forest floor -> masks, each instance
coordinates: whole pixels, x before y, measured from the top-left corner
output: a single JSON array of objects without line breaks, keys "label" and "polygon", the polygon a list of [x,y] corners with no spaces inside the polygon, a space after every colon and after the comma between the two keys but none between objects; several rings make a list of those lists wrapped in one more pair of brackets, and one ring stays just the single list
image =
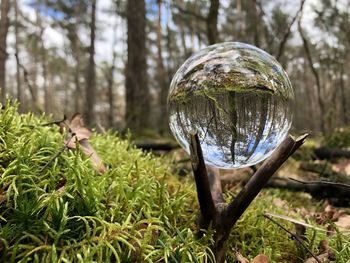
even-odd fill
[{"label": "forest floor", "polygon": [[[110,132],[104,134],[92,133],[84,127],[80,115],[58,123],[50,123],[45,116],[38,118],[31,114],[19,115],[15,106],[6,105],[0,112],[0,262],[215,262],[211,248],[213,241],[213,230],[208,230],[202,238],[196,238],[198,207],[195,184],[191,175],[187,156],[179,149],[161,155],[148,153],[136,148],[129,136],[122,138],[117,134]],[[266,188],[260,193],[235,226],[228,241],[227,262],[315,262],[308,251],[301,247],[286,231],[263,215],[267,215],[288,230],[299,236],[312,252],[326,262],[350,262],[350,207],[337,207],[327,199],[316,200],[310,194],[282,189]],[[305,159],[311,163],[309,147],[313,147],[314,141],[310,142],[285,164],[276,176],[284,178],[292,177],[305,180],[315,180],[317,172],[301,171],[300,166]],[[229,200],[235,196],[241,187],[241,182],[253,172],[249,168],[238,172],[227,172],[222,174],[225,198]],[[343,159],[334,164],[326,163],[337,173],[347,174],[348,161]]]}]

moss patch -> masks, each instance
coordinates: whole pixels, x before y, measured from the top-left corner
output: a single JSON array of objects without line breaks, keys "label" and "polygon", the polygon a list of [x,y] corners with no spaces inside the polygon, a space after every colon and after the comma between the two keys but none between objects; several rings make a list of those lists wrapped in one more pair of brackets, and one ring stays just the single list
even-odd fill
[{"label": "moss patch", "polygon": [[[212,234],[210,230],[201,240],[194,238],[197,230],[195,223],[198,209],[195,188],[191,177],[180,180],[170,170],[172,165],[168,158],[158,158],[134,148],[128,140],[122,140],[115,134],[95,135],[90,142],[108,167],[107,172],[101,175],[95,172],[89,160],[85,158],[81,150],[66,150],[53,161],[46,169],[42,170],[45,165],[63,146],[64,139],[56,127],[42,127],[41,123],[47,122],[44,116],[37,118],[30,114],[19,115],[15,107],[8,105],[0,114],[0,262],[7,262],[215,262],[210,248],[212,241]],[[269,256],[274,263],[289,257],[296,259],[306,256],[297,251],[293,242],[275,226],[259,215],[266,211],[280,213],[286,212],[271,202],[277,196],[282,196],[281,192],[265,190],[254,202],[234,229],[229,242],[228,262],[233,262],[233,248],[238,249],[245,257],[252,258],[261,252]],[[349,241],[340,234],[331,239],[330,244],[336,251],[338,262],[345,262],[350,254]],[[298,204],[294,194],[284,197]],[[322,233],[317,233],[317,240],[323,238]],[[227,193],[227,198],[231,198],[232,193]],[[299,196],[303,201],[306,196]]]}]

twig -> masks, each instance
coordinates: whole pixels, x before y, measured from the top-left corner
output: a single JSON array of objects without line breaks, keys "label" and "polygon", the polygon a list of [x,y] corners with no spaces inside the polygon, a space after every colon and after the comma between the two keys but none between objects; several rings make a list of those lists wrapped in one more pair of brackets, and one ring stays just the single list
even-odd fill
[{"label": "twig", "polygon": [[323,185],[336,186],[348,188],[350,189],[350,185],[348,184],[334,182],[322,181],[304,181],[298,180],[294,178],[288,178],[288,179],[296,182],[299,183],[307,185]]},{"label": "twig", "polygon": [[191,134],[190,137],[191,162],[196,184],[198,200],[199,202],[201,215],[200,222],[200,229],[207,229],[211,221],[215,218],[216,214],[216,210],[214,202],[212,196],[208,177],[205,164],[204,162],[202,150],[200,146],[199,138],[197,134]]},{"label": "twig", "polygon": [[322,263],[317,257],[304,243],[299,237],[292,232],[287,229],[279,223],[267,215],[265,213],[263,216],[269,220],[274,223],[290,235],[291,238],[296,241],[303,247],[307,250],[307,251],[318,263]]},{"label": "twig", "polygon": [[45,164],[45,166],[40,169],[39,172],[43,172],[59,155],[63,153],[63,152],[68,146],[68,145],[72,139],[73,138],[75,137],[75,133],[72,133],[71,139],[70,137],[69,139],[59,151]]},{"label": "twig", "polygon": [[64,123],[67,119],[67,117],[64,113],[64,116],[62,120],[56,121],[45,123],[39,126],[43,126],[44,128],[44,126],[59,125],[62,123]]}]

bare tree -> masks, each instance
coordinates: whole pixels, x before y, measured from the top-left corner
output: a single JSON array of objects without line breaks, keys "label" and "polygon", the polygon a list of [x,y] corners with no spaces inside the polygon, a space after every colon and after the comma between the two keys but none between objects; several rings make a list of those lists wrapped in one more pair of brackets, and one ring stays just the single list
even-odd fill
[{"label": "bare tree", "polygon": [[325,105],[324,100],[322,96],[323,95],[320,77],[319,73],[315,67],[314,64],[313,58],[311,54],[309,42],[307,37],[301,25],[301,15],[298,22],[298,26],[299,32],[303,42],[303,45],[308,62],[315,79],[317,91],[317,99],[320,110],[320,124],[322,132],[325,133],[326,131],[326,125],[324,117],[325,113]]},{"label": "bare tree", "polygon": [[145,0],[128,0],[127,5],[127,21],[128,35],[127,39],[128,55],[126,70],[126,123],[128,127],[137,132],[141,128],[149,126],[150,98],[148,87],[146,53],[146,15]]},{"label": "bare tree", "polygon": [[160,114],[160,118],[159,122],[161,127],[160,126],[160,131],[163,132],[167,130],[168,124],[167,117],[166,119],[167,111],[167,107],[166,105],[168,86],[167,76],[163,61],[162,50],[162,29],[161,20],[162,16],[161,12],[162,8],[162,0],[157,0],[158,8],[157,31],[157,80],[160,91],[159,100]]},{"label": "bare tree", "polygon": [[95,110],[94,110],[96,98],[96,79],[95,58],[94,60],[95,52],[95,42],[96,20],[96,4],[97,0],[92,0],[91,5],[91,12],[90,31],[90,35],[89,58],[89,62],[87,70],[86,85],[86,100],[85,115],[85,119],[88,125],[94,124],[95,119]]},{"label": "bare tree", "polygon": [[0,23],[0,48],[1,46],[0,55],[0,76],[1,102],[5,104],[6,92],[6,66],[7,54],[6,49],[7,45],[6,42],[9,25],[9,20],[8,15],[10,7],[10,5],[9,0],[1,0],[0,9],[1,14]]},{"label": "bare tree", "polygon": [[23,112],[24,110],[24,101],[22,89],[21,84],[21,79],[20,75],[21,73],[19,57],[19,34],[18,30],[19,26],[18,13],[18,9],[17,0],[14,0],[15,18],[14,26],[15,28],[15,47],[16,67],[16,71],[17,91],[17,99],[19,103],[19,112]]},{"label": "bare tree", "polygon": [[220,0],[211,0],[210,2],[210,6],[206,22],[207,22],[207,35],[210,46],[212,44],[215,44],[218,40],[218,32],[217,27],[218,21],[219,1]]}]

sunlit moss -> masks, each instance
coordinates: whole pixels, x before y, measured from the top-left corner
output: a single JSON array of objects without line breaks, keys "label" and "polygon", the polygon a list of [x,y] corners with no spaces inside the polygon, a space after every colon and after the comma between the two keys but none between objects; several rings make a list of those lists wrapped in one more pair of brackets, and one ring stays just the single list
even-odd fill
[{"label": "sunlit moss", "polygon": [[[191,262],[215,262],[210,248],[213,242],[211,230],[200,241],[195,237],[197,229],[195,224],[198,210],[195,187],[192,179],[188,177],[180,182],[171,170],[170,158],[156,158],[133,147],[129,141],[120,139],[116,134],[95,135],[91,140],[91,144],[101,156],[108,168],[106,173],[99,175],[93,168],[90,162],[80,150],[68,150],[59,155],[49,167],[41,172],[42,168],[63,145],[64,137],[58,131],[57,126],[43,127],[38,125],[48,121],[43,117],[37,118],[30,114],[18,115],[15,107],[8,105],[0,114],[0,262]],[[229,241],[228,262],[233,262],[233,248],[239,249],[244,256],[252,258],[259,253],[265,253],[275,262],[283,260],[287,254],[297,259],[300,255],[293,242],[282,231],[260,216],[264,211],[280,213],[286,212],[272,203],[273,198],[283,195],[278,191],[263,191],[235,227]],[[340,235],[331,239],[330,244],[336,251],[338,262],[345,262],[350,253],[349,242],[344,236]],[[297,201],[294,195],[287,195],[286,199]],[[323,237],[321,233],[317,233],[318,240]],[[231,198],[232,194],[227,192],[227,199]]]}]

